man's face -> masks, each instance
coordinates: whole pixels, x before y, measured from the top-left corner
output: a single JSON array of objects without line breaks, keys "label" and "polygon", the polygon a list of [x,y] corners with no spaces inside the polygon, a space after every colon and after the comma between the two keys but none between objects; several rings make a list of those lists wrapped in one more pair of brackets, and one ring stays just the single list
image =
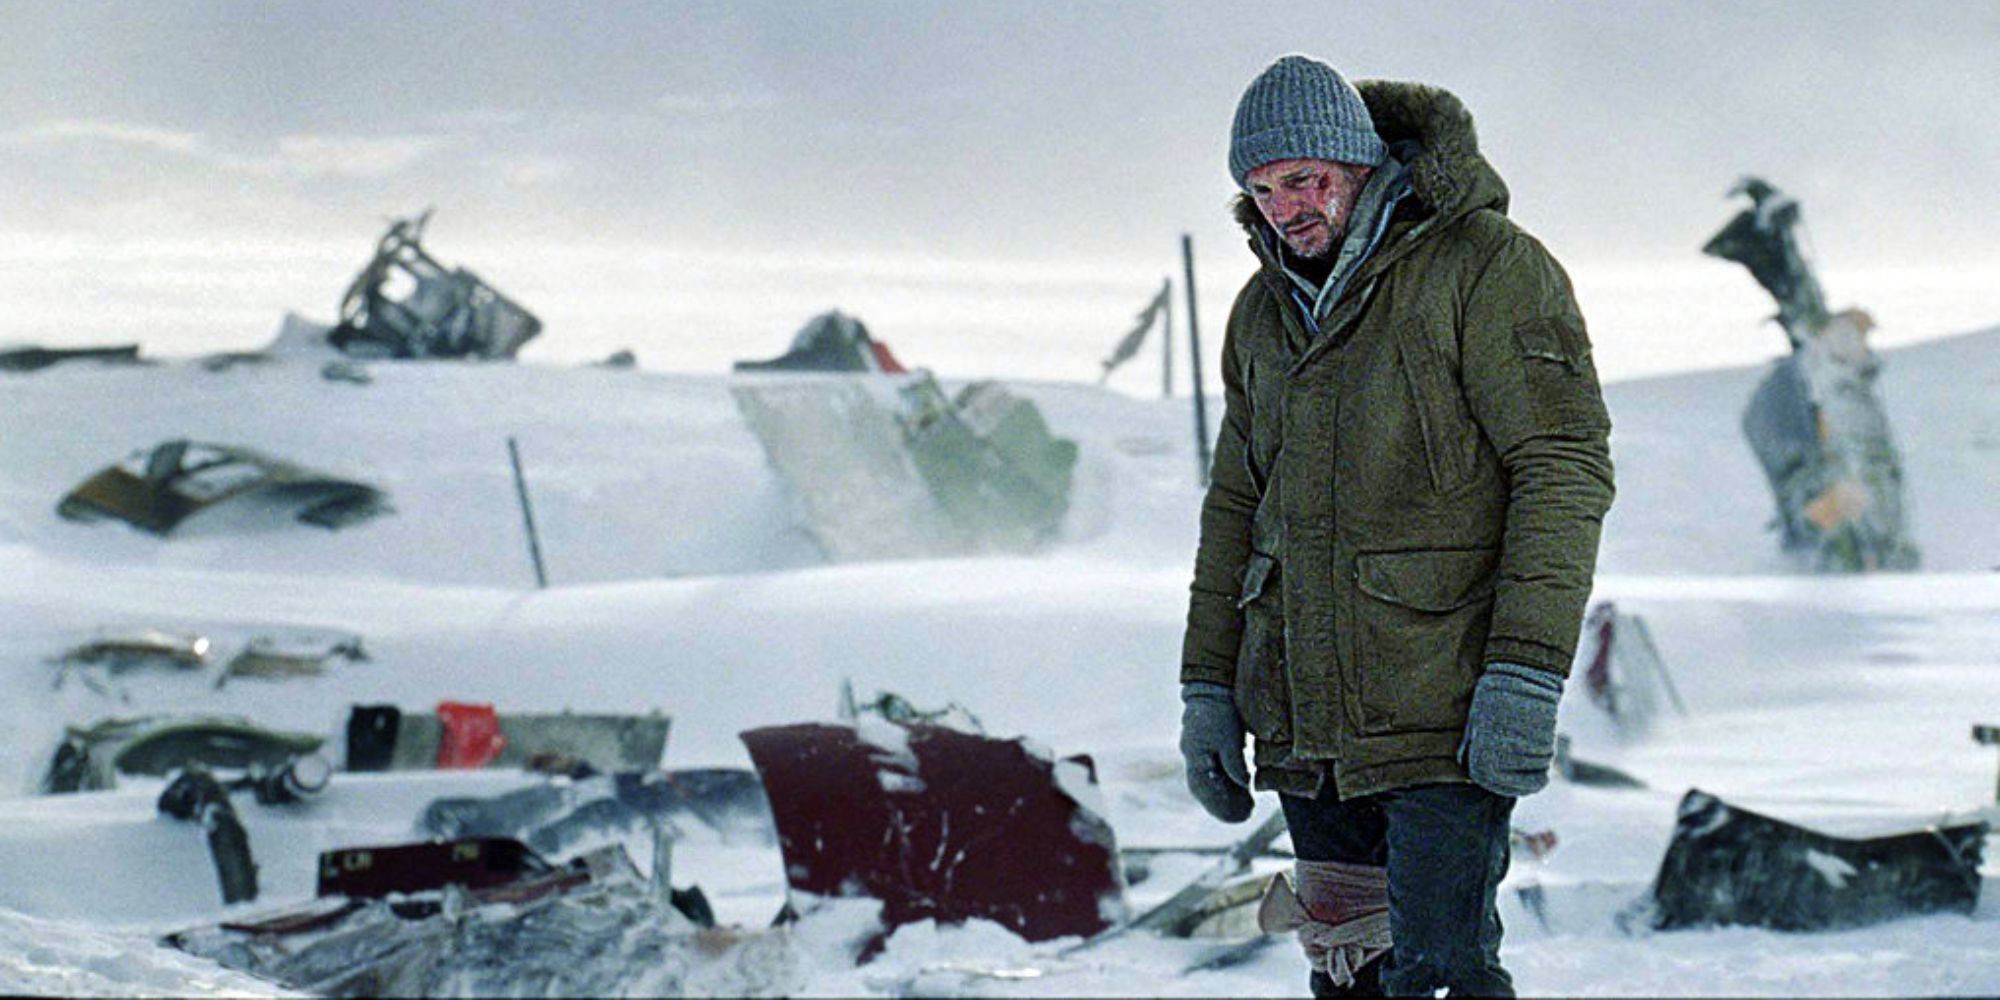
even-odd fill
[{"label": "man's face", "polygon": [[1263,216],[1291,249],[1302,257],[1315,258],[1327,256],[1346,231],[1355,204],[1371,170],[1365,167],[1317,159],[1285,159],[1254,168],[1246,176],[1251,196]]}]

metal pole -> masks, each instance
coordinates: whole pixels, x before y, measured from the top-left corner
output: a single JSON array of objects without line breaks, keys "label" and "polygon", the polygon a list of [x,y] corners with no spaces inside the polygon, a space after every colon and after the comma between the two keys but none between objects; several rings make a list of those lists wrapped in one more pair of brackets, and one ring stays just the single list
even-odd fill
[{"label": "metal pole", "polygon": [[1191,356],[1190,371],[1193,391],[1195,430],[1198,460],[1198,481],[1204,487],[1208,486],[1211,462],[1209,440],[1205,416],[1205,395],[1201,371],[1201,354],[1191,241],[1191,235],[1184,233],[1182,238]]},{"label": "metal pole", "polygon": [[516,439],[510,435],[507,442],[517,493],[522,511],[538,589],[545,589],[547,585],[544,565]]},{"label": "metal pole", "polygon": [[1162,399],[1172,398],[1172,362],[1173,346],[1172,311],[1170,291],[1170,277],[1163,280],[1165,302],[1162,308],[1163,313],[1162,358]]}]

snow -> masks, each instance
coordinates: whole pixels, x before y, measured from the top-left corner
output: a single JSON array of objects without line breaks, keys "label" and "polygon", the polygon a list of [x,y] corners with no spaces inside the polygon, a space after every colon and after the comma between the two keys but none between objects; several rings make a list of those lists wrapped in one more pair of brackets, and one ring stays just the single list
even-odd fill
[{"label": "snow", "polygon": [[[116,791],[55,797],[32,794],[64,725],[166,710],[236,715],[337,740],[350,704],[494,701],[504,711],[661,711],[673,717],[668,766],[748,766],[737,732],[756,726],[835,719],[843,681],[859,692],[896,691],[918,707],[966,705],[993,734],[1028,736],[1051,757],[1093,756],[1099,809],[1124,846],[1212,846],[1239,838],[1276,807],[1266,795],[1247,826],[1210,821],[1180,788],[1175,677],[1199,499],[1185,401],[1159,402],[1066,382],[1009,382],[1081,449],[1071,509],[1062,538],[1040,554],[828,565],[793,521],[795,508],[730,398],[731,377],[523,364],[370,364],[366,386],[322,379],[316,357],[208,371],[192,363],[118,367],[72,364],[0,380],[0,386],[0,993],[274,995],[275,988],[149,942],[161,933],[309,898],[319,850],[411,840],[421,808],[437,796],[493,795],[527,783],[519,773],[337,774],[319,800],[293,809],[239,805],[261,868],[261,901],[223,908],[199,833],[155,814],[160,781],[124,779]],[[1611,385],[1619,498],[1608,520],[1596,595],[1646,619],[1688,714],[1662,713],[1644,740],[1616,740],[1574,683],[1560,710],[1576,756],[1637,775],[1645,790],[1553,785],[1517,808],[1516,826],[1560,837],[1546,860],[1519,853],[1502,894],[1506,960],[1523,993],[1611,995],[1989,995],[2000,991],[2000,947],[1991,892],[1974,916],[1932,916],[1843,933],[1783,934],[1752,929],[1626,934],[1617,918],[1646,893],[1687,789],[1846,836],[1908,828],[1992,804],[1996,759],[1966,737],[2000,702],[2000,517],[2000,329],[1887,351],[1881,389],[1901,446],[1924,573],[1846,578],[1801,577],[1777,552],[1768,493],[1735,423],[1760,369],[1723,369]],[[840,902],[789,931],[766,978],[687,980],[686,989],[814,995],[1304,995],[1304,961],[1284,942],[1227,969],[1182,974],[1217,945],[1136,934],[1067,958],[989,924],[902,927],[868,965],[846,961],[873,912]],[[286,525],[250,532],[197,518],[167,541],[113,523],[71,524],[53,513],[64,491],[135,449],[175,436],[244,446],[386,489],[395,512],[336,532]],[[53,657],[111,627],[242,637],[264,628],[358,633],[371,659],[330,661],[322,676],[273,680],[141,671],[57,687]],[[784,900],[784,871],[776,850],[692,836],[674,846],[674,880],[702,885],[724,922],[760,930]],[[552,587],[536,591],[507,458],[506,438],[519,440]],[[1166,897],[1212,859],[1161,854],[1127,897],[1135,912]],[[1546,926],[1516,890],[1540,887]],[[892,759],[900,731],[867,733]]]},{"label": "snow", "polygon": [[53,995],[75,997],[282,997],[301,995],[168,948],[157,947],[144,935],[125,932],[109,932],[75,922],[49,921],[0,909],[0,995]]}]

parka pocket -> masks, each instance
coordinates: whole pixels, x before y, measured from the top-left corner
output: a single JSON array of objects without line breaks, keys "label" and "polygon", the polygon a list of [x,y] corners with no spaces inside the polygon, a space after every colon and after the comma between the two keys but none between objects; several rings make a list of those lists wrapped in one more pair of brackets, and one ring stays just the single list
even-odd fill
[{"label": "parka pocket", "polygon": [[1277,592],[1279,568],[1272,556],[1253,552],[1246,566],[1239,605],[1243,613],[1243,632],[1236,663],[1235,700],[1248,730],[1261,741],[1284,745],[1291,742],[1289,683],[1286,670],[1282,603]]},{"label": "parka pocket", "polygon": [[1356,581],[1359,591],[1355,653],[1363,735],[1461,728],[1479,672],[1490,621],[1498,558],[1497,548],[1362,553],[1356,561]]}]

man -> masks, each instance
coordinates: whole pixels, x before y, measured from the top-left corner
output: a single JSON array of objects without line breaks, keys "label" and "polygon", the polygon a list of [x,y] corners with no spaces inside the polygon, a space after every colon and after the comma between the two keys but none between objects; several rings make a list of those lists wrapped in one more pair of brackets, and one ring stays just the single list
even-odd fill
[{"label": "man", "polygon": [[1513,800],[1546,784],[1557,706],[1589,594],[1602,518],[1613,496],[1607,417],[1569,280],[1545,249],[1506,217],[1507,188],[1479,152],[1469,114],[1452,94],[1412,83],[1364,82],[1357,90],[1326,64],[1287,55],[1250,84],[1236,110],[1229,161],[1240,189],[1235,211],[1262,266],[1234,302],[1221,361],[1227,404],[1204,506],[1180,676],[1185,707],[1181,740],[1191,794],[1217,818],[1239,823],[1252,811],[1243,735],[1255,736],[1256,789],[1278,791],[1298,860],[1294,873],[1314,991],[1512,995],[1512,981],[1500,964],[1495,888],[1507,869]]}]

